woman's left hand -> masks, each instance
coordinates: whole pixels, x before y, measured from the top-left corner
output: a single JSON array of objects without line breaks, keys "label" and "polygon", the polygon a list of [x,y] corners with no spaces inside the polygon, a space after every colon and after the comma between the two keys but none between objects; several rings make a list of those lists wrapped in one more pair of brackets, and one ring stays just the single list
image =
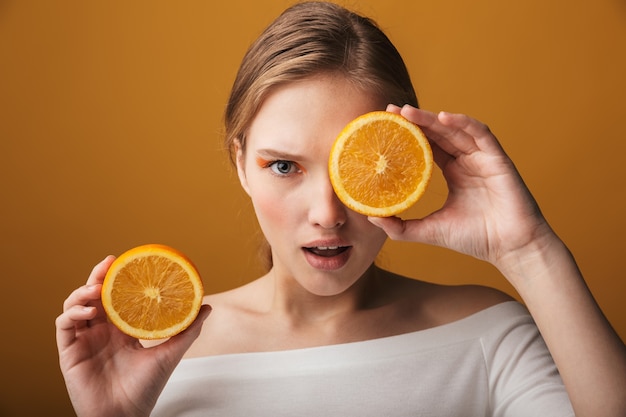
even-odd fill
[{"label": "woman's left hand", "polygon": [[369,218],[393,239],[407,240],[442,246],[489,261],[496,266],[513,285],[531,313],[554,359],[572,402],[577,416],[595,416],[600,408],[606,416],[625,416],[626,402],[623,392],[626,385],[626,347],[604,316],[589,290],[571,253],[549,226],[513,164],[487,126],[464,115],[444,113],[435,114],[407,106],[401,109],[391,105],[387,110],[400,114],[422,127],[432,146],[434,157],[447,182],[449,193],[447,200],[439,210],[421,219],[403,220],[399,218]]},{"label": "woman's left hand", "polygon": [[421,219],[403,220],[397,217],[383,218],[370,218],[370,221],[382,228],[392,239],[412,241],[441,246],[488,261],[497,266],[509,255],[525,248],[543,238],[555,239],[555,235],[547,224],[531,194],[511,161],[487,126],[465,115],[445,113],[436,114],[408,106],[401,108],[390,105],[387,110],[401,115],[420,126],[431,142],[435,161],[441,169],[449,190],[448,198],[442,208]]}]

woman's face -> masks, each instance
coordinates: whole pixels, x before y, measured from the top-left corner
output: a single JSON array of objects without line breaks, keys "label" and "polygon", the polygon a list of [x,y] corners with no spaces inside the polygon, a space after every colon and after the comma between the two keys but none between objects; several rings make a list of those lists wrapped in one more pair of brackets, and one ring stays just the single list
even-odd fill
[{"label": "woman's face", "polygon": [[386,104],[378,97],[363,93],[342,77],[325,75],[278,87],[265,100],[248,130],[245,152],[238,148],[237,157],[238,171],[242,185],[251,198],[262,230],[271,247],[274,274],[287,282],[296,282],[308,291],[318,295],[334,295],[342,293],[358,280],[372,263],[386,239],[384,232],[369,222],[366,217],[350,210],[339,201],[331,185],[327,170],[330,150],[335,138],[347,123],[358,116],[370,111],[384,109]]}]

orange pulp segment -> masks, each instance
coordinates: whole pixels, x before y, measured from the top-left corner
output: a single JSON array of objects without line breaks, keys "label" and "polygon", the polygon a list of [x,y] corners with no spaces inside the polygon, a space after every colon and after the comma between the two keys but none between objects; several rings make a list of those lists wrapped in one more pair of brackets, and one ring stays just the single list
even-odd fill
[{"label": "orange pulp segment", "polygon": [[195,320],[201,307],[204,290],[200,276],[196,268],[184,254],[168,246],[156,244],[149,244],[136,247],[125,252],[114,261],[106,274],[102,288],[102,303],[109,320],[123,332],[139,339],[161,339],[170,337],[184,330]]},{"label": "orange pulp segment", "polygon": [[426,137],[420,128],[400,115],[384,111],[376,111],[362,115],[351,122],[341,131],[333,145],[329,159],[329,174],[332,185],[339,199],[349,208],[364,215],[376,217],[387,217],[396,215],[410,207],[424,194],[431,177],[433,166],[432,150]]}]

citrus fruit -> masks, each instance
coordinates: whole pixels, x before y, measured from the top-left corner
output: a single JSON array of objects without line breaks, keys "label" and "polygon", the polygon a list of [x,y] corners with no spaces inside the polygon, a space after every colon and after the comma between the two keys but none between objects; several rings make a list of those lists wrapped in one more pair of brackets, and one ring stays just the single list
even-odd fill
[{"label": "citrus fruit", "polygon": [[419,127],[401,116],[391,112],[375,111],[363,115],[353,120],[340,132],[331,149],[329,160],[329,174],[331,183],[339,199],[349,208],[364,215],[376,217],[387,217],[395,215],[405,210],[415,203],[424,193],[431,177],[433,166],[432,152],[426,137]]},{"label": "citrus fruit", "polygon": [[168,246],[156,244],[149,244],[133,248],[125,252],[114,261],[105,276],[102,288],[102,303],[109,320],[126,334],[141,339],[159,339],[171,337],[187,328],[197,316],[202,303],[203,293],[203,285],[197,269],[184,254]]}]

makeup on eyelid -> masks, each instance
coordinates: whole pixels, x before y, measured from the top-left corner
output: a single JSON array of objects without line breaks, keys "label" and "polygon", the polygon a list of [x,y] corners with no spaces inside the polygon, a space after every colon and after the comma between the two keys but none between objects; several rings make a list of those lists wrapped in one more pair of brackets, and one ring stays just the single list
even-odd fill
[{"label": "makeup on eyelid", "polygon": [[265,159],[261,157],[257,156],[256,158],[256,162],[259,167],[264,168],[268,166],[272,161],[270,160]]},{"label": "makeup on eyelid", "polygon": [[298,169],[298,171],[303,172],[305,173],[306,171],[301,165],[295,162],[291,161],[287,159],[278,158],[272,159],[266,159],[262,157],[258,156],[257,155],[256,160],[257,165],[261,168],[267,168],[271,166],[273,164],[279,161],[283,161],[288,162]]}]

